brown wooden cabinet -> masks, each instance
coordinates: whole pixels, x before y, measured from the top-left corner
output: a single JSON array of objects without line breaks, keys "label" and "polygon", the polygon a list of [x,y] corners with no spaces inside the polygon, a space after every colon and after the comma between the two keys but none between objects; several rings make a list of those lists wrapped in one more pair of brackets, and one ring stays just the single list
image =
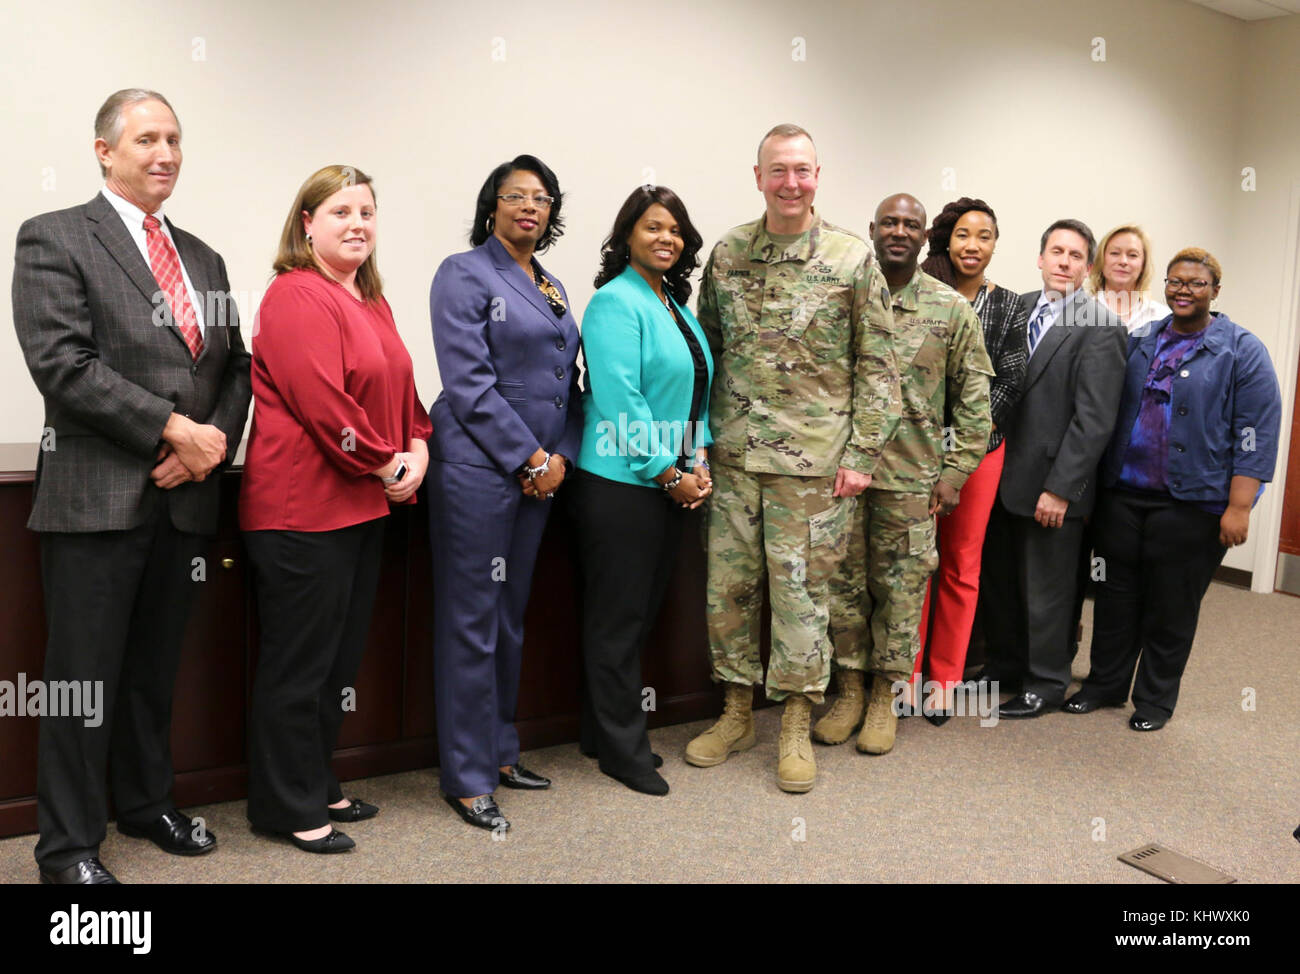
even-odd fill
[{"label": "brown wooden cabinet", "polygon": [[[174,701],[172,739],[177,802],[181,807],[242,798],[246,793],[246,722],[257,658],[257,611],[235,517],[239,472],[223,474],[223,517],[206,563],[206,579],[190,620]],[[393,512],[387,523],[383,571],[367,649],[356,687],[356,710],[345,717],[335,761],[336,773],[345,779],[430,767],[437,763],[432,662],[431,548],[422,497],[418,505]],[[577,740],[580,702],[580,631],[569,523],[562,504],[556,504],[543,544],[527,616],[518,723],[522,746],[530,748]],[[657,708],[649,717],[652,727],[716,714],[720,698],[709,678],[704,609],[704,560],[699,538],[701,512],[691,512],[674,579],[644,661],[645,684],[655,688]],[[0,540],[5,556],[0,565],[0,680],[16,680],[19,671],[34,679],[41,673],[45,635],[38,536],[24,528],[31,506],[31,473],[0,473]],[[0,718],[0,836],[35,831],[37,718]]]}]

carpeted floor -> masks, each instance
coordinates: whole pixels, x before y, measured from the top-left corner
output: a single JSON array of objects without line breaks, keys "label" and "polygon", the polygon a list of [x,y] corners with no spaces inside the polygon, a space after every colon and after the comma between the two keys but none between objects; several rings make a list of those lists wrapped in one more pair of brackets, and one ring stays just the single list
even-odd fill
[{"label": "carpeted floor", "polygon": [[[1158,883],[1115,857],[1152,840],[1205,861],[1248,883],[1300,883],[1300,844],[1290,835],[1300,821],[1300,724],[1295,715],[1300,692],[1300,599],[1249,592],[1215,584],[1204,601],[1199,632],[1174,719],[1160,733],[1138,734],[1126,728],[1128,709],[983,726],[977,716],[954,719],[940,729],[917,717],[901,721],[895,751],[883,757],[863,756],[851,744],[816,748],[818,782],[805,796],[782,793],[774,783],[779,707],[759,713],[759,746],[711,770],[686,766],[682,748],[707,722],[663,728],[651,734],[673,792],[663,799],[636,794],[603,775],[571,745],[529,752],[524,763],[556,782],[547,793],[497,792],[513,828],[502,841],[462,823],[438,797],[436,769],[350,783],[346,791],[383,807],[378,818],[346,828],[359,848],[346,856],[313,856],[249,833],[241,801],[186,811],[203,816],[221,844],[214,854],[195,860],[167,856],[145,841],[123,838],[111,827],[100,857],[124,882],[945,882]],[[0,883],[33,882],[35,835],[0,841]],[[1086,648],[1075,664],[1076,679],[1087,672]]]}]

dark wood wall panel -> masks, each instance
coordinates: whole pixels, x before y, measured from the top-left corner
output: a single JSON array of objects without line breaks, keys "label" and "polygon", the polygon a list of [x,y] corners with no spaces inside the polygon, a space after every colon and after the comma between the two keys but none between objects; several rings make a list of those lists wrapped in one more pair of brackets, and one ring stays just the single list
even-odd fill
[{"label": "dark wood wall panel", "polygon": [[[1294,408],[1300,404],[1299,400],[1293,405],[1291,431],[1282,431],[1283,436],[1289,435],[1290,446],[1285,481],[1282,520],[1279,547],[1280,552],[1293,555],[1300,555],[1300,408]],[[1296,390],[1300,396],[1300,367],[1298,367]]]},{"label": "dark wood wall panel", "polygon": [[[178,803],[181,807],[242,798],[247,793],[246,724],[258,652],[257,613],[249,564],[239,536],[235,514],[240,474],[236,470],[223,476],[223,515],[219,535],[212,544],[187,632],[175,697],[172,738]],[[343,780],[436,766],[437,757],[432,656],[431,552],[423,497],[417,506],[396,511],[387,521],[382,573],[366,653],[356,685],[356,711],[347,713],[333,763]],[[580,708],[581,632],[570,513],[557,501],[539,555],[528,612],[517,725],[525,749],[577,740]],[[644,659],[644,684],[655,689],[656,709],[648,715],[651,727],[716,715],[720,695],[710,682],[704,608],[704,556],[701,544],[702,512],[691,513],[677,569]],[[0,563],[0,679],[14,680],[20,670],[33,679],[41,672],[45,634],[39,570],[39,538],[24,528],[31,504],[30,476],[6,475],[0,479],[0,542],[6,557]],[[0,836],[35,831],[37,719],[0,719]]]}]

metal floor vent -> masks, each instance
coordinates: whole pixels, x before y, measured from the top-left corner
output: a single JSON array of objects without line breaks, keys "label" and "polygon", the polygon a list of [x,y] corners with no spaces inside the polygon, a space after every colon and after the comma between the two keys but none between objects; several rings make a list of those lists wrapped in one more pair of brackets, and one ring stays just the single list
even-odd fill
[{"label": "metal floor vent", "polygon": [[1166,848],[1156,843],[1151,843],[1117,856],[1119,860],[1170,883],[1179,884],[1228,884],[1236,882],[1235,878],[1201,861]]}]

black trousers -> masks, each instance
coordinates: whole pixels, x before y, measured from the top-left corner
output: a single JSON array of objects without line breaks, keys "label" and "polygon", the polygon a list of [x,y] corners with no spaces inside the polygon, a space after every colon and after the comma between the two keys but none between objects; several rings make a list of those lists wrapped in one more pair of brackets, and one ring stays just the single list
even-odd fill
[{"label": "black trousers", "polygon": [[619,483],[578,470],[571,488],[577,527],[583,598],[582,637],[585,675],[581,745],[584,752],[596,751],[602,771],[622,777],[648,774],[654,767],[646,729],[641,656],[657,617],[677,555],[685,511],[671,502],[661,489]]},{"label": "black trousers", "polygon": [[345,690],[353,689],[366,644],[379,576],[385,521],[381,518],[324,533],[269,530],[243,533],[254,571],[261,639],[249,724],[248,820],[254,827],[274,832],[308,831],[329,824],[327,806],[344,798],[330,762],[346,710],[366,703],[345,697]]},{"label": "black trousers", "polygon": [[1127,698],[1132,680],[1132,700],[1139,716],[1168,720],[1174,710],[1181,680],[1195,636],[1201,601],[1227,549],[1219,543],[1219,516],[1177,499],[1110,490],[1101,495],[1097,525],[1097,552],[1104,559],[1105,579],[1099,582],[1095,602],[1090,672],[1081,691],[1092,698],[1122,704]]},{"label": "black trousers", "polygon": [[106,834],[110,767],[113,799],[119,821],[146,824],[171,808],[173,776],[170,745],[172,699],[184,632],[195,592],[206,573],[193,562],[206,550],[207,539],[175,530],[164,503],[148,523],[127,531],[41,534],[42,571],[48,638],[42,677],[48,686],[56,681],[89,681],[102,712],[82,715],[42,716],[39,733],[37,799],[39,838],[34,855],[42,867],[55,871],[95,855]]},{"label": "black trousers", "polygon": [[1070,682],[1074,640],[1072,616],[1078,582],[1078,561],[1083,529],[1082,519],[1068,517],[1060,528],[1044,528],[1032,518],[1009,513],[999,500],[993,507],[988,532],[985,569],[980,581],[987,597],[985,601],[986,672],[990,677],[1042,696],[1049,705],[1062,703]]}]

